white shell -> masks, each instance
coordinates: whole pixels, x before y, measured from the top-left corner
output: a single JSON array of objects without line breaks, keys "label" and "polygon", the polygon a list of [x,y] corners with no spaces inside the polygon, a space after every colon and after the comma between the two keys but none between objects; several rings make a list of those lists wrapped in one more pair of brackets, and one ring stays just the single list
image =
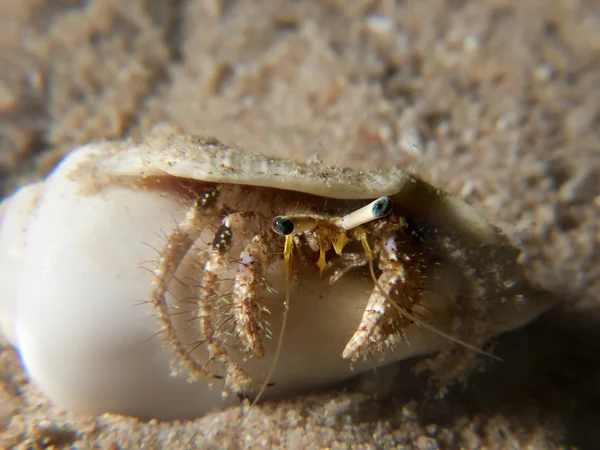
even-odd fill
[{"label": "white shell", "polygon": [[[314,164],[301,164],[264,157],[189,136],[171,136],[152,139],[145,144],[121,143],[93,144],[74,150],[44,183],[23,188],[4,204],[0,224],[1,328],[18,349],[29,375],[58,406],[77,412],[92,414],[109,412],[164,419],[192,417],[239,402],[233,397],[223,399],[221,383],[188,383],[185,374],[172,377],[169,366],[171,354],[155,334],[159,329],[147,305],[139,304],[149,298],[152,276],[138,266],[155,258],[164,237],[185,214],[188,205],[159,191],[138,189],[122,182],[129,177],[174,176],[214,182],[246,184],[298,191],[335,198],[370,199],[389,194],[396,203],[428,213],[435,222],[454,224],[465,239],[492,244],[500,241],[497,231],[468,205],[400,171],[360,173]],[[353,367],[339,356],[360,320],[372,283],[349,274],[333,286],[315,276],[293,285],[289,323],[274,375],[275,387],[267,390],[267,397],[275,398],[327,385],[373,368],[373,361],[357,362]],[[436,351],[447,343],[427,330],[413,326],[407,330],[410,346],[399,345],[376,361],[376,365]],[[524,324],[549,306],[549,301],[534,299],[517,306],[511,303],[497,308],[497,333]],[[270,283],[277,289],[263,300],[273,314],[270,318],[274,331],[279,329],[283,307],[284,278],[280,267],[270,268]],[[271,365],[274,342],[267,341],[265,359],[248,361],[248,371],[261,378]],[[433,325],[447,330],[454,318],[445,305],[432,303]],[[453,273],[440,270],[439,279],[451,279]],[[451,289],[451,282],[441,283],[444,289]],[[190,325],[181,323],[182,333]]]}]

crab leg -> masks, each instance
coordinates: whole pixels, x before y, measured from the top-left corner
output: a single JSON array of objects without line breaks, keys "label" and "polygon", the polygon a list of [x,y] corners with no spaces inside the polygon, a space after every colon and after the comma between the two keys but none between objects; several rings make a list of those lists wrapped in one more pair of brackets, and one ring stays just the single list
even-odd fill
[{"label": "crab leg", "polygon": [[[353,361],[365,356],[373,350],[383,350],[383,345],[392,346],[398,333],[404,342],[408,343],[405,335],[402,326],[408,323],[413,323],[457,344],[478,353],[500,361],[501,359],[445,332],[416,317],[413,313],[411,308],[402,307],[400,300],[405,299],[415,306],[420,301],[418,297],[407,296],[408,292],[421,292],[420,286],[424,279],[425,265],[418,255],[411,256],[400,251],[396,235],[389,236],[384,244],[380,254],[379,268],[383,271],[378,279],[375,276],[372,259],[372,253],[367,243],[365,234],[361,232],[360,236],[367,255],[371,275],[376,285],[371,295],[359,326],[344,350],[342,356]],[[395,294],[399,301],[395,301],[391,294]]]},{"label": "crab leg", "polygon": [[[158,315],[158,320],[165,334],[165,342],[172,348],[177,363],[188,371],[191,380],[203,379],[212,376],[198,363],[194,359],[189,357],[187,347],[179,338],[172,321],[165,295],[176,271],[194,243],[200,236],[205,220],[206,211],[214,207],[219,194],[218,188],[214,187],[206,192],[194,202],[183,221],[179,224],[167,239],[161,251],[157,266],[153,271],[153,287],[150,301]],[[174,374],[178,372],[177,366],[172,368]]]},{"label": "crab leg", "polygon": [[[383,271],[377,280],[378,286],[372,291],[359,326],[346,346],[342,354],[343,358],[355,361],[375,350],[383,351],[385,346],[392,346],[395,342],[395,336],[399,334],[405,341],[404,335],[400,327],[395,326],[394,322],[399,321],[399,326],[412,315],[410,311],[403,308],[398,303],[392,304],[392,295],[399,289],[414,281],[408,279],[410,275],[414,276],[400,260],[399,248],[396,235],[392,234],[384,243],[381,249],[379,260],[379,268]],[[371,254],[363,233],[363,243],[368,258]],[[398,318],[398,308],[405,310]],[[418,267],[415,272],[419,273]]]},{"label": "crab leg", "polygon": [[224,269],[224,256],[229,249],[232,237],[232,232],[226,222],[217,232],[213,241],[210,257],[205,266],[198,298],[198,315],[200,319],[200,324],[202,339],[206,342],[209,355],[209,361],[213,360],[224,365],[227,373],[225,384],[237,394],[243,395],[252,388],[253,383],[250,377],[229,355],[222,342],[216,339],[216,331],[213,325],[215,321],[213,304],[218,296],[215,288],[218,281],[218,273]]},{"label": "crab leg", "polygon": [[209,258],[205,265],[198,295],[198,316],[200,320],[200,326],[201,336],[204,342],[206,342],[209,354],[210,360],[222,360],[225,353],[221,343],[216,338],[216,332],[213,325],[215,321],[213,305],[218,297],[218,294],[215,288],[219,279],[218,274],[224,269],[224,255],[228,249],[232,234],[230,229],[223,225],[217,232],[214,238]]},{"label": "crab leg", "polygon": [[263,331],[261,325],[261,315],[266,309],[260,304],[259,297],[264,268],[267,261],[267,249],[264,240],[259,236],[255,236],[241,254],[238,271],[235,278],[233,308],[236,326],[236,333],[244,344],[245,350],[249,352],[255,357],[260,358],[264,356],[262,341]]},{"label": "crab leg", "polygon": [[388,299],[396,286],[403,281],[403,271],[399,271],[394,269],[385,269],[377,280],[384,290],[383,294],[379,289],[375,288],[372,292],[368,301],[366,308],[359,326],[346,346],[342,354],[343,358],[355,361],[376,350],[383,351],[385,345],[391,346],[394,342],[390,339],[392,335],[384,329],[389,324],[391,315],[395,315],[395,310]]}]

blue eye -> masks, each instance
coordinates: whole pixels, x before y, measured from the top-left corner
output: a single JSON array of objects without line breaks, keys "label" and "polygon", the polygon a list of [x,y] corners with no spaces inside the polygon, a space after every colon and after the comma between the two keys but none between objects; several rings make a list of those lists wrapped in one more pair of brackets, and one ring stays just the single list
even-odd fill
[{"label": "blue eye", "polygon": [[390,213],[392,206],[391,198],[383,196],[385,197],[381,197],[375,201],[372,207],[372,213],[374,217],[379,218],[383,217]]},{"label": "blue eye", "polygon": [[273,220],[272,228],[275,233],[286,236],[292,234],[295,228],[294,222],[286,216],[276,216]]}]

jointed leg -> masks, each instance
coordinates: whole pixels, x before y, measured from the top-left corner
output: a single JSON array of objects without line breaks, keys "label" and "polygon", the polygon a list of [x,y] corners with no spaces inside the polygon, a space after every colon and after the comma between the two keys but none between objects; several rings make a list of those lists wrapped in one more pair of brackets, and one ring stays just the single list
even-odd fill
[{"label": "jointed leg", "polygon": [[396,316],[396,312],[389,300],[389,297],[398,283],[402,281],[401,273],[392,269],[384,269],[378,280],[379,284],[384,288],[385,294],[381,292],[376,287],[372,292],[359,326],[346,346],[342,354],[343,358],[355,361],[362,357],[366,357],[370,353],[376,350],[383,351],[385,345],[391,345],[395,342],[389,339],[393,337],[389,332],[390,320],[389,316]]},{"label": "jointed leg", "polygon": [[[381,249],[379,267],[382,271],[379,279],[375,277],[372,260],[369,260],[369,269],[376,286],[372,293],[359,327],[352,337],[343,352],[343,357],[354,361],[372,350],[383,350],[383,344],[393,345],[395,335],[399,335],[403,341],[408,342],[402,326],[409,323],[413,323],[455,343],[476,352],[498,360],[500,359],[468,343],[458,339],[444,332],[415,316],[412,310],[412,305],[418,303],[425,274],[423,255],[415,254],[411,256],[402,253],[399,247],[399,242],[394,236],[390,236],[385,242]],[[406,299],[411,304],[410,308],[403,307],[399,302]],[[367,254],[371,253],[367,243],[362,241]],[[385,330],[386,320],[389,328]]]},{"label": "jointed leg", "polygon": [[261,324],[262,314],[266,309],[260,302],[259,296],[263,282],[263,271],[267,262],[267,249],[264,240],[259,236],[255,236],[241,254],[239,266],[235,279],[234,290],[233,311],[236,327],[236,332],[244,346],[244,350],[259,358],[265,356],[262,342],[264,331]]},{"label": "jointed leg", "polygon": [[[396,335],[406,342],[406,337],[401,327],[412,315],[410,311],[406,310],[393,299],[393,293],[397,297],[400,292],[404,295],[415,287],[415,280],[408,280],[410,276],[415,276],[415,270],[411,270],[406,267],[407,261],[403,261],[396,235],[392,233],[385,241],[380,243],[379,260],[379,268],[382,272],[376,282],[376,286],[373,290],[358,328],[344,349],[342,357],[353,361],[366,356],[375,350],[383,351],[385,346],[394,345]],[[361,236],[370,268],[373,276],[372,253],[366,240],[365,234]],[[416,267],[417,276],[421,278],[420,268]]]},{"label": "jointed leg", "polygon": [[216,289],[219,279],[219,273],[225,269],[225,255],[230,248],[232,237],[232,231],[225,223],[217,232],[213,241],[210,257],[204,268],[204,272],[198,298],[198,315],[200,319],[201,338],[206,343],[209,355],[209,360],[224,364],[226,372],[225,384],[235,393],[243,395],[251,390],[253,386],[253,382],[249,375],[230,357],[222,342],[218,337],[214,325],[216,319],[213,306],[219,295]]},{"label": "jointed leg", "polygon": [[185,344],[180,341],[171,318],[165,295],[176,271],[194,243],[200,236],[204,225],[206,212],[215,206],[218,198],[218,187],[213,187],[196,200],[184,219],[171,234],[167,239],[164,246],[161,250],[157,266],[153,271],[153,289],[151,295],[151,302],[158,315],[159,322],[165,334],[165,341],[171,348],[174,353],[176,363],[173,368],[174,374],[179,371],[177,366],[180,365],[188,371],[191,380],[195,380],[213,376],[198,363],[194,359],[190,358]]}]

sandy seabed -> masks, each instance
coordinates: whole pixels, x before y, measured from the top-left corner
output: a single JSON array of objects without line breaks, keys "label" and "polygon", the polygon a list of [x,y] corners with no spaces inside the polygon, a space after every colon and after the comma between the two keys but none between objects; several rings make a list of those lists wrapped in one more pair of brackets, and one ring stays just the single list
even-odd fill
[{"label": "sandy seabed", "polygon": [[323,1],[130,0],[0,1],[0,193],[4,196],[20,185],[45,175],[67,150],[91,140],[147,135],[155,123],[167,122],[184,132],[214,135],[229,144],[258,149],[273,155],[303,157],[317,154],[327,162],[368,168],[397,163],[472,203],[523,250],[522,260],[534,280],[560,294],[565,303],[529,326],[499,338],[497,352],[504,360],[440,400],[427,396],[426,381],[412,376],[408,364],[399,364],[325,392],[253,408],[246,418],[239,407],[184,423],[144,422],[121,416],[82,417],[57,410],[28,382],[15,352],[4,340],[0,340],[0,448],[36,448],[53,445],[59,448],[368,448],[600,448],[600,101],[600,2],[589,0],[505,0]]}]

